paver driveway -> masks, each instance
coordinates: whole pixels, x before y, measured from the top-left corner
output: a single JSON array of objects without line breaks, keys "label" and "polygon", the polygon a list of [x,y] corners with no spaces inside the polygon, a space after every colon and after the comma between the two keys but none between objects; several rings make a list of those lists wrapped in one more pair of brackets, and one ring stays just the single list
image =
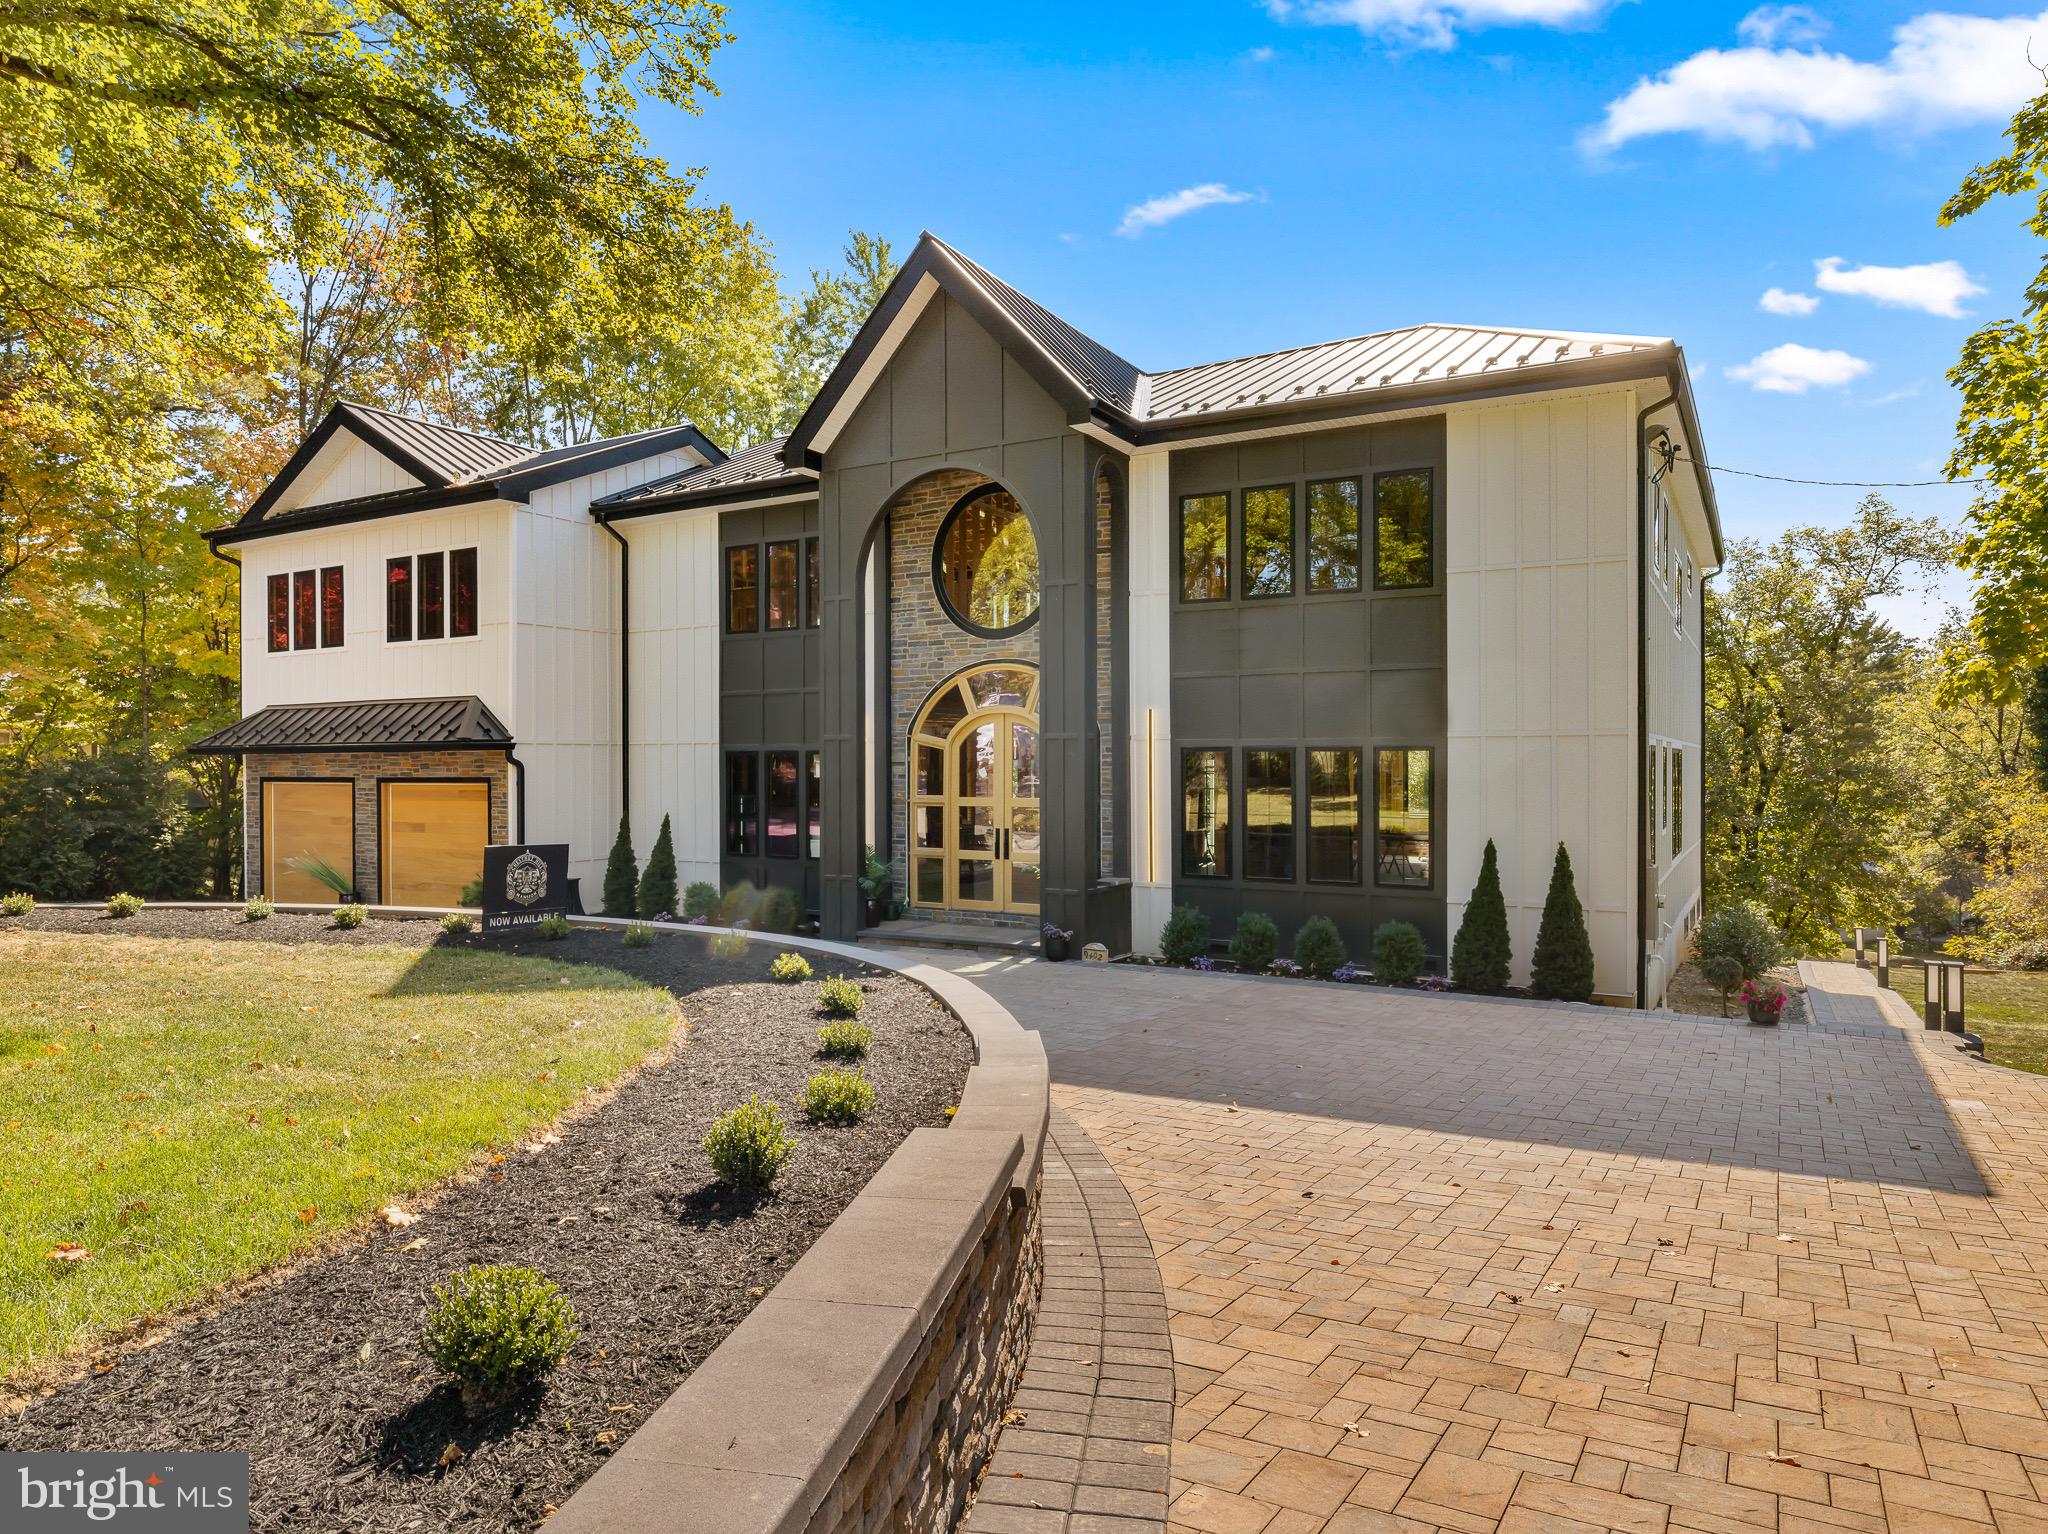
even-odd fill
[{"label": "paver driveway", "polygon": [[1135,1199],[1161,1266],[1171,1311],[1176,1392],[1170,1521],[1214,1534],[1458,1530],[2048,1530],[2048,1081],[1964,1061],[1945,1042],[1885,1021],[1856,971],[1824,966],[1834,1024],[1772,1030],[1661,1015],[1537,1007],[1190,974],[984,960],[948,955],[1045,1036],[1060,1104],[1091,1134]]}]

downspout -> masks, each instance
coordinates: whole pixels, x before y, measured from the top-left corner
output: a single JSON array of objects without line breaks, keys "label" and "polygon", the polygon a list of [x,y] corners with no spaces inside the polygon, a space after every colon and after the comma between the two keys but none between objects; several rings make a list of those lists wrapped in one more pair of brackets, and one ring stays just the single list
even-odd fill
[{"label": "downspout", "polygon": [[605,517],[600,516],[597,523],[620,547],[619,627],[620,631],[619,687],[620,779],[622,816],[630,827],[630,754],[631,740],[630,715],[630,545]]},{"label": "downspout", "polygon": [[514,805],[516,823],[509,841],[515,844],[523,844],[525,840],[526,818],[526,769],[514,750],[507,748],[507,760],[515,775]]},{"label": "downspout", "polygon": [[[248,835],[248,801],[246,795],[246,755],[238,761],[244,772],[244,781],[237,789],[244,793],[240,856],[240,878],[241,892],[247,894],[250,872],[247,867]],[[243,563],[239,558],[224,552],[209,538],[207,544],[210,555],[238,571],[238,606],[241,598],[239,583]],[[238,711],[240,706],[240,655],[238,646],[237,661]],[[241,635],[238,623],[238,641]]]},{"label": "downspout", "polygon": [[1648,657],[1647,628],[1647,539],[1651,487],[1645,432],[1649,416],[1675,403],[1677,396],[1675,388],[1663,398],[1641,408],[1636,415],[1635,443],[1638,454],[1638,513],[1635,540],[1636,556],[1636,635],[1638,667],[1635,736],[1638,752],[1632,765],[1638,796],[1634,877],[1638,887],[1638,924],[1635,970],[1635,1002],[1639,1008],[1645,1005],[1647,984],[1647,945],[1653,892],[1648,874],[1650,841],[1653,833],[1649,820],[1651,809],[1646,789]]}]

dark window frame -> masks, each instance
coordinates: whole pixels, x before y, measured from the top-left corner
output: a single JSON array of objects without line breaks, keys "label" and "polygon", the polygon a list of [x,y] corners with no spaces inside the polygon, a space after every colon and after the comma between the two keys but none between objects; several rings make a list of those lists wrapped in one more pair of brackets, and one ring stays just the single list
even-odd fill
[{"label": "dark window frame", "polygon": [[[1356,597],[1366,592],[1365,569],[1369,546],[1365,525],[1367,484],[1365,475],[1357,473],[1339,473],[1303,479],[1301,511],[1301,594],[1306,597]],[[1349,483],[1355,490],[1353,539],[1355,554],[1350,568],[1354,583],[1349,586],[1319,586],[1315,584],[1315,564],[1313,550],[1313,493],[1318,486]]]},{"label": "dark window frame", "polygon": [[291,572],[291,613],[292,647],[294,652],[318,648],[319,572],[316,568]]},{"label": "dark window frame", "polygon": [[[1437,856],[1439,819],[1436,813],[1440,799],[1438,776],[1437,749],[1431,745],[1408,745],[1397,743],[1375,743],[1372,747],[1374,772],[1371,780],[1372,828],[1371,852],[1374,888],[1417,893],[1434,891],[1438,888],[1440,861]],[[1387,752],[1422,753],[1430,759],[1429,777],[1428,842],[1429,879],[1423,882],[1385,880],[1380,877],[1379,770],[1379,755]]]},{"label": "dark window frame", "polygon": [[[392,644],[413,642],[415,635],[414,619],[415,555],[409,555],[387,557],[384,598],[386,627],[385,643]],[[393,634],[394,619],[402,619],[403,633]],[[391,579],[394,571],[402,571],[402,579],[395,582]]]},{"label": "dark window frame", "polygon": [[[1433,590],[1437,585],[1439,572],[1437,528],[1438,517],[1437,472],[1434,464],[1375,471],[1372,477],[1372,542],[1373,592]],[[1379,498],[1379,487],[1385,480],[1418,476],[1424,476],[1427,488],[1428,547],[1426,579],[1413,583],[1387,584],[1381,580]]]},{"label": "dark window frame", "polygon": [[[344,566],[330,565],[319,568],[316,595],[319,612],[319,647],[323,649],[340,648],[345,644],[346,603]],[[331,623],[328,599],[328,579],[331,575],[334,579]]]},{"label": "dark window frame", "polygon": [[[721,857],[739,860],[761,857],[762,751],[751,749],[723,751],[721,794],[723,812],[721,830]],[[735,803],[732,769],[735,761],[749,761],[752,771],[752,812],[740,811]],[[735,827],[740,828],[745,846],[736,851],[733,844]],[[741,824],[741,815],[748,815],[747,823]]]},{"label": "dark window frame", "polygon": [[[726,546],[723,552],[723,632],[729,635],[759,633],[763,604],[761,598],[761,552],[758,544],[743,543]],[[751,556],[753,584],[752,593],[753,607],[752,622],[744,627],[736,625],[734,618],[734,583],[735,561],[742,556]]]},{"label": "dark window frame", "polygon": [[[1235,595],[1233,572],[1235,543],[1234,531],[1237,521],[1233,508],[1235,498],[1232,491],[1210,491],[1184,493],[1177,497],[1174,520],[1174,560],[1176,605],[1205,606],[1232,601]],[[1188,595],[1186,545],[1186,515],[1190,501],[1219,499],[1223,501],[1224,526],[1221,593],[1213,596],[1192,596]]]},{"label": "dark window frame", "polygon": [[[779,861],[799,861],[803,855],[805,840],[803,758],[802,748],[767,748],[762,753],[759,782],[761,856]],[[775,851],[772,831],[773,809],[772,787],[774,780],[772,763],[779,758],[787,758],[791,764],[790,803],[792,826],[789,851]]]},{"label": "dark window frame", "polygon": [[1232,824],[1225,824],[1221,855],[1221,872],[1207,873],[1189,866],[1186,792],[1188,759],[1195,755],[1216,754],[1223,758],[1226,780],[1222,797],[1226,816],[1236,817],[1237,778],[1234,747],[1226,745],[1190,745],[1180,746],[1175,792],[1176,856],[1179,877],[1226,885],[1236,880],[1234,847],[1238,827]]},{"label": "dark window frame", "polygon": [[[1357,743],[1311,743],[1303,744],[1303,792],[1306,801],[1302,817],[1304,849],[1303,880],[1305,884],[1328,888],[1359,889],[1364,887],[1367,845],[1366,815],[1368,799],[1365,765],[1366,749]],[[1318,752],[1351,754],[1356,760],[1356,807],[1353,825],[1355,871],[1347,878],[1318,877],[1315,872],[1314,777],[1313,757]]]},{"label": "dark window frame", "polygon": [[[1235,544],[1238,590],[1245,602],[1289,599],[1301,595],[1301,517],[1303,498],[1298,492],[1298,480],[1242,486],[1236,493],[1238,508]],[[1257,592],[1252,589],[1252,572],[1249,566],[1248,541],[1250,529],[1249,498],[1268,491],[1285,491],[1289,500],[1287,582],[1285,591]]]},{"label": "dark window frame", "polygon": [[[1249,744],[1239,748],[1238,809],[1243,847],[1242,867],[1238,877],[1242,882],[1266,885],[1301,884],[1301,835],[1303,827],[1301,794],[1300,747],[1294,744]],[[1283,756],[1288,759],[1289,834],[1288,871],[1285,875],[1253,874],[1251,853],[1253,830],[1250,813],[1252,789],[1250,767],[1253,752]]]},{"label": "dark window frame", "polygon": [[814,747],[801,750],[802,794],[803,857],[810,862],[822,859],[823,805],[822,752]]},{"label": "dark window frame", "polygon": [[271,572],[266,578],[265,593],[265,625],[267,653],[288,653],[291,648],[291,626],[292,612],[291,571]]},{"label": "dark window frame", "polygon": [[[447,639],[478,638],[480,627],[480,558],[477,546],[447,549],[444,593]],[[462,599],[464,588],[458,577],[458,567],[465,562],[468,568],[467,612]]]},{"label": "dark window frame", "polygon": [[[803,570],[803,538],[768,539],[763,545],[757,572],[757,601],[759,605],[761,632],[789,632],[802,628]],[[773,593],[773,573],[775,550],[790,549],[791,567],[787,622],[775,622],[775,601]]]},{"label": "dark window frame", "polygon": [[[272,850],[270,825],[271,797],[267,789],[271,783],[329,783],[350,785],[350,851],[349,872],[352,884],[359,893],[360,881],[357,865],[356,832],[360,811],[357,778],[347,775],[302,776],[278,774],[261,777],[256,784],[258,825],[258,838],[256,862],[256,893],[271,896],[268,877]],[[381,848],[381,811],[380,807],[377,826]],[[377,792],[381,802],[381,786]]]},{"label": "dark window frame", "polygon": [[808,535],[804,539],[802,583],[803,628],[818,628],[822,626],[821,545],[819,535]]},{"label": "dark window frame", "polygon": [[944,569],[946,544],[952,528],[961,515],[979,501],[997,495],[1006,496],[1016,505],[1033,540],[1034,556],[1037,552],[1037,529],[1022,501],[1004,485],[991,481],[967,492],[956,501],[941,520],[931,548],[931,580],[941,607],[951,621],[967,633],[983,639],[1007,639],[1026,632],[1039,622],[1043,605],[1045,583],[1043,567],[1039,569],[1037,599],[1029,615],[1016,623],[1005,627],[993,628],[980,624],[956,607],[946,587]]}]

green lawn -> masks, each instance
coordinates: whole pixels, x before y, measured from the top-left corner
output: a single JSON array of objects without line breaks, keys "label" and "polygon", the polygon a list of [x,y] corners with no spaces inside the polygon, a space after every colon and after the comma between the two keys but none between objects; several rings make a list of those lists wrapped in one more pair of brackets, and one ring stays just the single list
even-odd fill
[{"label": "green lawn", "polygon": [[[0,1377],[90,1343],[139,1316],[162,1313],[323,1241],[556,1118],[590,1086],[605,1087],[667,1039],[677,1012],[671,995],[614,972],[478,950],[196,941],[0,932]],[[91,1253],[77,1262],[50,1256],[66,1242]]]},{"label": "green lawn", "polygon": [[[1986,1058],[1999,1064],[2048,1075],[2048,973],[2007,971],[1979,972],[1973,968],[1965,978],[1965,1026],[1984,1039]],[[1916,1016],[1922,1011],[1924,967],[1918,960],[1894,957],[1890,965],[1891,986],[1908,1000]],[[1853,961],[1853,952],[1843,956]]]}]

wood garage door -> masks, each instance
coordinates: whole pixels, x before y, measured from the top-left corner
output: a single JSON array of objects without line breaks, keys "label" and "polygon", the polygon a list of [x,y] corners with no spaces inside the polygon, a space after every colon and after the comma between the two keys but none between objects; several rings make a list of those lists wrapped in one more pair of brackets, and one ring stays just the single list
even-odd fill
[{"label": "wood garage door", "polygon": [[266,780],[263,785],[263,893],[275,901],[333,903],[339,898],[333,890],[292,865],[294,860],[317,856],[345,875],[352,874],[354,853],[354,784],[348,781]]},{"label": "wood garage door", "polygon": [[385,904],[442,907],[458,905],[462,886],[481,878],[489,825],[488,785],[480,782],[393,781],[382,784],[381,864]]}]

